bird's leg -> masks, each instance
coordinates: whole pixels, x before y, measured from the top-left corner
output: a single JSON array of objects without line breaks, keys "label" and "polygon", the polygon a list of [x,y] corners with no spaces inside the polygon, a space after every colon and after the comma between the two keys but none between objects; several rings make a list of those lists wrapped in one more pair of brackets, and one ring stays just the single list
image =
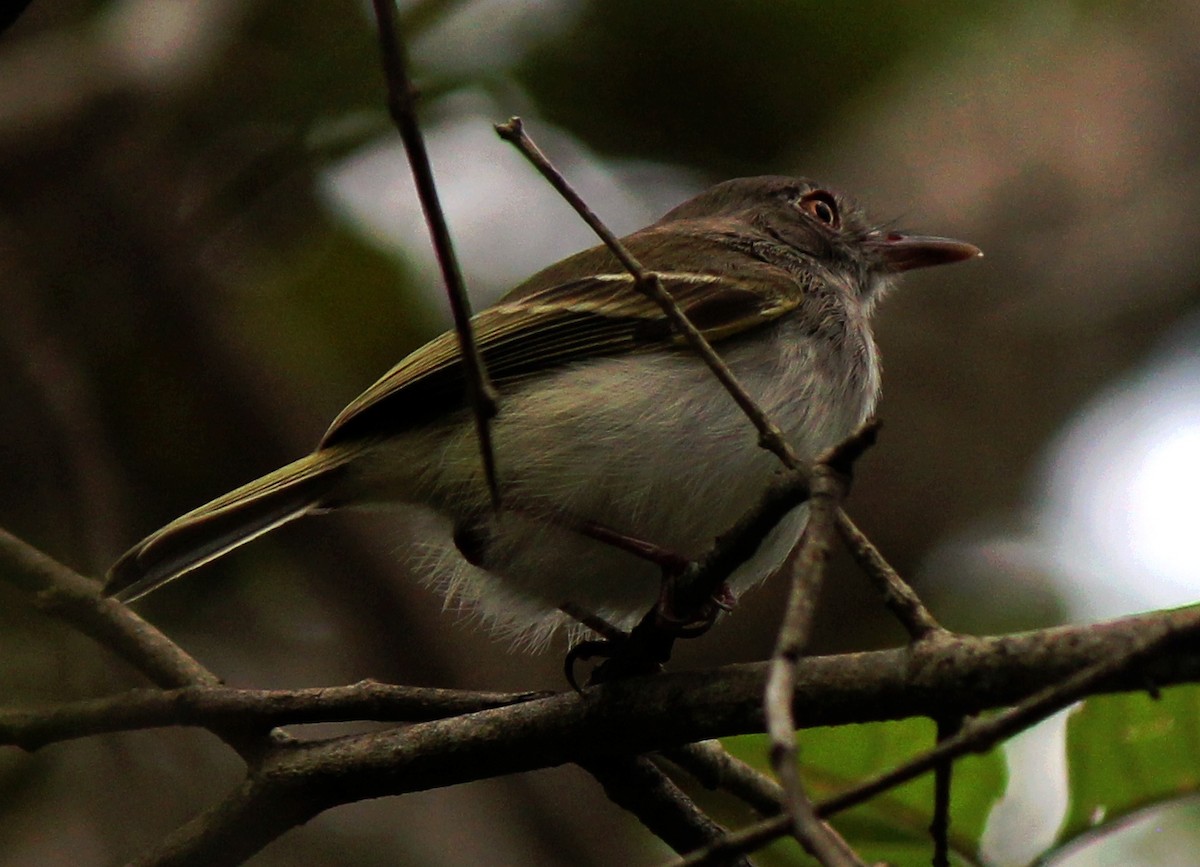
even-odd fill
[{"label": "bird's leg", "polygon": [[[675,601],[675,586],[696,568],[692,560],[670,549],[620,531],[594,520],[577,518],[565,512],[516,506],[509,500],[504,507],[506,511],[573,532],[625,552],[659,567],[662,577],[659,594],[655,604],[634,630],[627,634],[569,601],[560,604],[560,610],[596,631],[602,638],[579,642],[570,649],[564,661],[564,669],[568,682],[578,690],[573,668],[577,662],[600,657],[606,658],[589,679],[589,683],[658,671],[669,658],[674,639],[698,637],[708,631],[722,611],[729,611],[736,605],[737,597],[726,583],[699,609],[681,611]],[[460,522],[455,529],[454,542],[468,562],[486,568],[486,551],[489,539],[486,519]]]},{"label": "bird's leg", "polygon": [[[509,500],[504,507],[506,511],[578,534],[625,552],[659,567],[663,575],[663,584],[658,607],[667,623],[677,623],[694,620],[694,617],[677,615],[671,605],[670,584],[693,568],[693,562],[681,554],[652,542],[619,531],[597,521],[578,518],[568,513],[533,507],[515,505]],[[486,518],[460,521],[455,527],[454,541],[460,552],[472,564],[486,568],[485,557],[489,534]],[[714,595],[713,604],[720,610],[730,610],[736,603],[736,597],[729,588],[723,587]]]},{"label": "bird's leg", "polygon": [[727,584],[723,584],[708,602],[697,611],[679,611],[673,596],[675,584],[694,569],[693,561],[675,552],[652,543],[620,532],[591,520],[580,522],[575,528],[580,534],[612,546],[659,566],[663,576],[659,596],[654,609],[658,626],[682,638],[696,637],[707,631],[713,624],[721,611],[730,611],[737,604],[737,596]]},{"label": "bird's leg", "polygon": [[708,631],[722,612],[729,612],[737,605],[737,596],[728,583],[723,582],[718,589],[699,609],[681,610],[675,602],[675,588],[677,583],[691,573],[694,567],[689,564],[689,569],[677,574],[664,574],[659,597],[654,610],[657,616],[660,628],[670,631],[680,638],[695,638]]},{"label": "bird's leg", "polygon": [[[623,551],[660,567],[665,575],[682,574],[692,562],[682,555],[651,542],[628,535],[595,521],[576,518],[568,513],[517,506],[505,502],[504,511],[579,534]],[[485,555],[489,539],[488,517],[459,520],[454,529],[454,544],[468,561],[485,568]]]},{"label": "bird's leg", "polygon": [[573,617],[595,628],[598,620],[605,638],[580,642],[570,648],[564,660],[564,672],[569,683],[575,691],[580,692],[574,670],[575,663],[600,657],[604,660],[589,675],[587,685],[591,686],[610,681],[660,672],[670,657],[676,635],[661,629],[654,609],[647,613],[631,632],[625,633],[592,614],[578,611],[577,607],[567,603],[560,607]]},{"label": "bird's leg", "polygon": [[722,611],[732,610],[737,600],[732,590],[726,583],[698,610],[680,611],[675,602],[675,586],[697,568],[691,560],[653,543],[627,535],[594,521],[582,521],[577,524],[560,524],[588,537],[658,565],[663,572],[658,601],[628,635],[590,612],[584,611],[570,602],[560,604],[560,609],[597,632],[603,638],[579,642],[570,648],[563,664],[568,683],[578,691],[574,670],[576,663],[601,657],[605,660],[592,671],[587,683],[592,685],[611,680],[659,672],[669,659],[676,639],[697,637],[707,632]]},{"label": "bird's leg", "polygon": [[[569,601],[562,603],[559,607],[561,611],[598,634],[602,638],[579,641],[570,647],[564,659],[564,674],[571,687],[577,692],[581,691],[575,676],[575,664],[581,661],[586,662],[597,657],[610,658],[617,654],[620,647],[630,638],[628,633],[596,614]],[[589,677],[589,685],[596,682],[594,674]]]},{"label": "bird's leg", "polygon": [[568,522],[563,525],[582,535],[623,551],[659,566],[665,575],[682,573],[692,564],[689,559],[675,552],[648,541],[631,536],[592,520],[587,520],[572,524]]}]

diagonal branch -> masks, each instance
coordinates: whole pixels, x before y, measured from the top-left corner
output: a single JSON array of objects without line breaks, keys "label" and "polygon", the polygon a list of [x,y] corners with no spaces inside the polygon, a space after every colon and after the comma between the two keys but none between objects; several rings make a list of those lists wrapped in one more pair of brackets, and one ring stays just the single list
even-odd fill
[{"label": "diagonal branch", "polygon": [[947,632],[927,609],[913,590],[899,575],[844,510],[839,510],[837,516],[837,528],[852,556],[882,595],[884,604],[901,623],[914,641],[921,640],[938,634]]},{"label": "diagonal branch", "polygon": [[415,687],[364,681],[353,685],[289,690],[262,690],[212,686],[197,686],[166,690],[140,689],[105,697],[25,709],[0,709],[0,744],[13,744],[32,751],[46,744],[108,732],[137,730],[166,726],[198,726],[214,730],[238,725],[266,729],[282,725],[363,720],[409,722],[439,719],[545,697],[548,693],[500,693]]},{"label": "diagonal branch", "polygon": [[705,337],[686,316],[663,286],[657,274],[646,270],[583,200],[525,132],[520,118],[515,117],[495,127],[500,137],[514,145],[538,170],[578,213],[635,279],[635,288],[659,305],[676,329],[707,365],[714,375],[754,425],[759,434],[759,445],[775,454],[787,468],[799,467],[799,459],[778,427],[739,382]]},{"label": "diagonal branch", "polygon": [[764,712],[771,743],[770,760],[785,793],[785,815],[790,819],[791,833],[825,867],[862,867],[862,862],[818,817],[799,777],[794,719],[792,710],[798,664],[809,640],[813,618],[834,531],[835,515],[848,484],[848,468],[864,447],[864,437],[857,437],[832,450],[816,464],[810,478],[809,520],[796,552],[790,593],[771,662],[764,697]]},{"label": "diagonal branch", "polygon": [[394,0],[372,0],[378,27],[380,54],[388,90],[387,106],[404,144],[447,291],[466,375],[467,397],[474,416],[485,476],[494,507],[499,508],[500,498],[490,424],[497,412],[497,400],[472,328],[470,306],[444,214],[441,208],[426,147],[416,116],[417,91],[408,75],[404,45],[398,33]]},{"label": "diagonal branch", "polygon": [[[695,568],[677,577],[671,591],[676,605],[683,611],[695,610],[709,601],[738,566],[752,557],[762,543],[781,520],[791,511],[809,499],[811,492],[811,470],[806,466],[786,471],[775,478],[754,507],[742,515],[732,527],[720,536],[697,563]],[[866,423],[838,447],[844,449],[853,449],[856,456],[875,444],[880,424],[873,420]],[[844,513],[839,509],[837,513],[840,528]],[[862,543],[874,551],[873,546],[863,537]],[[897,576],[895,580],[903,587],[908,588]]]},{"label": "diagonal branch", "polygon": [[219,684],[219,678],[125,605],[100,595],[101,583],[85,577],[0,528],[0,578],[30,595],[37,608],[64,621],[115,653],[159,687],[212,686]]},{"label": "diagonal branch", "polygon": [[[950,867],[950,847],[949,832],[951,821],[951,801],[954,765],[952,761],[948,760],[935,767],[934,798],[931,823],[929,829],[934,845],[932,867]],[[966,720],[961,714],[949,717],[944,717],[937,720],[937,741],[940,743],[960,732]]]},{"label": "diagonal branch", "polygon": [[[608,757],[582,762],[581,766],[600,782],[610,800],[635,816],[650,831],[678,853],[683,853],[720,839],[726,830],[710,818],[662,771],[646,756],[630,757]],[[745,857],[736,857],[727,862],[732,867],[750,867]]]},{"label": "diagonal branch", "polygon": [[730,754],[719,741],[704,741],[661,750],[660,756],[689,773],[705,788],[725,790],[741,800],[761,816],[774,816],[781,812],[784,795],[782,788],[770,777]]},{"label": "diagonal branch", "polygon": [[[115,653],[157,685],[166,689],[191,686],[208,687],[219,685],[219,678],[125,605],[100,595],[101,583],[83,576],[0,528],[0,578],[29,594],[39,609],[64,621]],[[246,728],[240,721],[231,727],[211,729],[250,763],[272,745],[286,742],[289,738],[283,732],[273,732],[270,738],[261,737],[268,731]]]},{"label": "diagonal branch", "polygon": [[[1039,690],[1009,709],[989,718],[969,722],[956,734],[940,741],[934,748],[908,762],[817,805],[816,814],[823,819],[850,808],[972,752],[985,752],[1005,739],[1038,723],[1075,702],[1102,689],[1103,685],[1116,677],[1141,675],[1144,690],[1148,675],[1135,669],[1171,652],[1178,652],[1182,642],[1193,650],[1200,634],[1200,607],[1171,612],[1172,617],[1132,636],[1121,650]],[[689,855],[681,864],[689,866],[724,863],[730,857],[754,850],[789,832],[791,828],[789,818],[785,815],[769,819],[729,835],[726,839]]]}]

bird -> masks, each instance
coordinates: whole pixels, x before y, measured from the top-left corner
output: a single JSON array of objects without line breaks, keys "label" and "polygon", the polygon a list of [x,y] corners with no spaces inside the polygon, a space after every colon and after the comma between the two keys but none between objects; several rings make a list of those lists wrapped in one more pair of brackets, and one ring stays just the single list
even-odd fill
[{"label": "bird", "polygon": [[[305,516],[341,509],[392,507],[400,524],[421,527],[404,554],[416,576],[514,642],[537,648],[582,609],[619,626],[631,623],[660,597],[664,566],[640,549],[666,552],[682,561],[697,558],[761,497],[781,467],[730,395],[609,249],[598,245],[545,268],[472,318],[472,328],[499,398],[492,434],[499,503],[494,503],[482,467],[457,334],[446,332],[404,358],[337,415],[312,453],[181,516],[136,544],[109,569],[104,593],[128,603],[276,528]],[[978,258],[980,249],[961,240],[895,231],[871,221],[854,199],[809,179],[774,175],[729,180],[708,189],[622,240],[627,249],[661,284],[783,434],[802,461],[813,461],[872,417],[880,394],[881,365],[870,322],[877,303],[906,271]],[[726,582],[734,598],[775,571],[803,533],[808,511],[803,504],[787,516]]]}]

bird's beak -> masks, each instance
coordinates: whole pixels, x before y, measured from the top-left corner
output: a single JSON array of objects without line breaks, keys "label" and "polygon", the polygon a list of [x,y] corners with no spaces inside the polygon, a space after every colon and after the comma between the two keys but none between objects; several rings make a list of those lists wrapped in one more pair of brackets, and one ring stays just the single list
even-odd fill
[{"label": "bird's beak", "polygon": [[897,272],[963,261],[984,255],[979,248],[967,242],[934,236],[912,235],[891,232],[874,234],[866,243],[877,252],[889,270]]}]

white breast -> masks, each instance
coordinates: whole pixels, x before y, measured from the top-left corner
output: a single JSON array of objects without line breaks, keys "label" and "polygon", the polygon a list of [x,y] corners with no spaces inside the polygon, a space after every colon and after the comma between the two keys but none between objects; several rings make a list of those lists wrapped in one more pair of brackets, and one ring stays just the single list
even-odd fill
[{"label": "white breast", "polygon": [[[531,628],[540,636],[559,622],[558,606],[567,600],[623,624],[645,612],[657,597],[661,575],[658,567],[569,529],[576,520],[590,520],[689,557],[698,556],[756,502],[781,464],[757,445],[757,433],[739,408],[698,359],[685,351],[600,359],[567,368],[504,400],[494,426],[495,450],[506,502],[516,506],[492,527],[492,541],[486,552],[487,573],[466,563],[441,541],[423,544],[431,580],[505,630],[517,635]],[[879,387],[873,344],[865,327],[833,357],[793,319],[773,326],[771,332],[722,346],[724,356],[743,385],[783,430],[799,454],[808,461],[847,436],[872,413]],[[441,492],[465,486],[482,490],[472,426],[462,425],[441,439],[442,458],[422,481]],[[754,559],[733,577],[736,590],[767,577],[799,537],[806,517],[801,510],[782,525]],[[524,516],[521,512],[560,514],[562,527]]]}]

